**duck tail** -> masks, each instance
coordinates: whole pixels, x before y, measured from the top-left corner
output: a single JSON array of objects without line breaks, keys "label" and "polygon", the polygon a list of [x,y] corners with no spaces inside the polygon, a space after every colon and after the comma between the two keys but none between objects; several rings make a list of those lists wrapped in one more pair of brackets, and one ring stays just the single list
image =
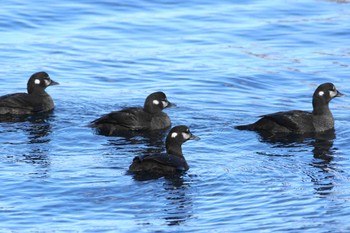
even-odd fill
[{"label": "duck tail", "polygon": [[247,125],[239,125],[234,127],[235,129],[242,130],[254,130],[255,128],[254,129],[254,124],[249,124]]}]

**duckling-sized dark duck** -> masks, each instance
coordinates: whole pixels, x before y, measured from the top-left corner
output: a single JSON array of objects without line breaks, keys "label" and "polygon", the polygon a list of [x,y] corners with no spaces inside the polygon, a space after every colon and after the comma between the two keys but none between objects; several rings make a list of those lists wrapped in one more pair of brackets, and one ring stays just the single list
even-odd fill
[{"label": "duckling-sized dark duck", "polygon": [[32,75],[29,79],[27,85],[27,93],[17,93],[5,95],[0,97],[0,115],[29,115],[37,113],[47,112],[54,109],[54,103],[51,97],[45,90],[48,86],[57,85],[58,83],[52,80],[46,72],[37,72]]},{"label": "duckling-sized dark duck", "polygon": [[136,173],[149,173],[167,175],[175,174],[175,173],[187,171],[189,167],[183,155],[182,150],[182,144],[188,140],[199,140],[199,137],[192,134],[187,126],[183,125],[179,125],[171,129],[166,139],[166,153],[162,154],[139,156],[135,157],[132,163],[129,168],[129,171]]},{"label": "duckling-sized dark duck", "polygon": [[156,92],[149,95],[146,99],[143,108],[139,107],[132,107],[128,108],[118,111],[114,111],[99,118],[91,122],[90,127],[96,128],[103,134],[108,135],[112,135],[117,134],[121,131],[139,131],[156,130],[165,129],[171,126],[171,121],[167,114],[161,111],[164,109],[173,105],[167,99],[166,95],[162,92]]},{"label": "duckling-sized dark duck", "polygon": [[234,128],[241,130],[249,130],[269,132],[273,134],[278,133],[292,133],[296,134],[319,133],[334,129],[334,119],[329,107],[329,102],[334,98],[344,96],[336,88],[334,84],[330,83],[325,83],[318,86],[313,95],[313,111],[309,112],[298,110],[279,112],[261,116],[261,119],[252,124],[237,126]]}]

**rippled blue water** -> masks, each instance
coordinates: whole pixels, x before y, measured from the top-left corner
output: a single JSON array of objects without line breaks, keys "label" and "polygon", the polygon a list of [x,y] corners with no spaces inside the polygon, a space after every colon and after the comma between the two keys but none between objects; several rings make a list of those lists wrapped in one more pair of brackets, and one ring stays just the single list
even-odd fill
[{"label": "rippled blue water", "polygon": [[[110,0],[94,1],[43,1],[3,0],[0,10],[0,95],[24,91],[28,77],[34,72],[45,70],[62,85],[47,88],[56,105],[55,112],[46,118],[38,117],[22,122],[0,123],[0,206],[1,232],[188,232],[349,232],[350,198],[349,122],[350,6],[346,0],[264,1],[148,1],[132,0],[118,3]],[[147,94],[161,89],[177,107],[166,110],[174,125],[185,124],[202,140],[184,144],[183,150],[191,169],[180,178],[164,178],[143,180],[126,173],[133,156],[161,151],[164,146],[162,140],[164,135],[124,137],[108,137],[96,135],[86,124],[104,113],[127,106],[142,105]],[[265,140],[255,133],[234,130],[233,126],[255,121],[258,115],[277,111],[294,109],[311,110],[311,96],[317,85],[324,82],[332,82],[348,97],[332,100],[331,106],[336,126],[335,138],[275,142]]]}]

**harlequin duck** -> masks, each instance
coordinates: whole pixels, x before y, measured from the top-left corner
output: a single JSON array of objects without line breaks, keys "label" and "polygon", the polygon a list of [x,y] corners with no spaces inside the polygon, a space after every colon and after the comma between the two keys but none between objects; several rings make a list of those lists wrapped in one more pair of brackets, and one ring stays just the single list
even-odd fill
[{"label": "harlequin duck", "polygon": [[329,102],[334,98],[343,96],[332,83],[325,83],[318,86],[313,95],[313,111],[309,112],[298,110],[279,112],[261,116],[261,119],[252,124],[237,126],[234,128],[241,130],[246,130],[263,131],[271,133],[293,133],[297,134],[314,133],[318,133],[333,129],[334,127],[334,120],[331,112],[329,108]]},{"label": "harlequin duck", "polygon": [[99,118],[91,122],[90,127],[96,128],[104,134],[109,135],[113,135],[121,131],[137,131],[154,130],[165,129],[171,126],[171,121],[167,114],[161,111],[164,109],[173,105],[167,99],[166,95],[162,92],[156,92],[151,94],[146,98],[143,108],[139,107],[134,107],[126,108],[122,110],[118,111],[114,111]]},{"label": "harlequin duck", "polygon": [[183,155],[182,150],[182,144],[188,140],[199,140],[200,138],[192,134],[187,126],[180,125],[171,129],[166,139],[166,154],[160,154],[140,156],[134,158],[132,163],[129,168],[129,171],[136,173],[153,173],[165,175],[168,175],[180,172],[187,171],[189,167]]},{"label": "harlequin duck", "polygon": [[54,103],[51,97],[45,90],[48,86],[57,85],[58,83],[50,79],[49,75],[45,72],[37,72],[32,75],[29,79],[27,85],[27,93],[18,93],[5,95],[0,97],[0,115],[6,115],[4,114],[15,115],[22,115],[33,114],[37,113],[46,112],[54,109]]}]

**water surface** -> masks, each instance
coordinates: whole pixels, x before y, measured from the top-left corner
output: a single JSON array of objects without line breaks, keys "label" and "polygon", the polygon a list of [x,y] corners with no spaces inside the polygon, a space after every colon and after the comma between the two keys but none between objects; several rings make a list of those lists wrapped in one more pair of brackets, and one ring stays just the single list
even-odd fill
[{"label": "water surface", "polygon": [[[235,130],[235,125],[253,122],[260,115],[277,111],[297,109],[311,110],[311,96],[318,85],[325,82],[333,82],[341,92],[350,95],[349,81],[350,47],[349,41],[350,9],[347,1],[308,0],[304,1],[185,1],[142,1],[136,0],[120,3],[109,1],[42,1],[4,0],[0,12],[0,43],[2,67],[0,71],[0,95],[25,91],[26,83],[32,73],[43,70],[62,85],[47,88],[57,107],[52,114],[30,118],[24,121],[0,123],[0,183],[0,231],[8,232],[195,232],[349,232],[350,199],[349,172],[350,133],[348,116],[349,106],[348,96],[333,100],[330,105],[335,119],[335,134],[323,138],[308,138],[288,140],[269,140],[255,133]],[[135,135],[131,137],[107,137],[97,134],[85,125],[105,113],[125,107],[142,105],[146,96],[155,91],[164,91],[177,106],[166,110],[174,125],[186,124],[202,140],[188,142],[182,147],[191,170],[177,178],[140,179],[126,172],[134,156],[163,151],[166,132],[153,135]]]}]

